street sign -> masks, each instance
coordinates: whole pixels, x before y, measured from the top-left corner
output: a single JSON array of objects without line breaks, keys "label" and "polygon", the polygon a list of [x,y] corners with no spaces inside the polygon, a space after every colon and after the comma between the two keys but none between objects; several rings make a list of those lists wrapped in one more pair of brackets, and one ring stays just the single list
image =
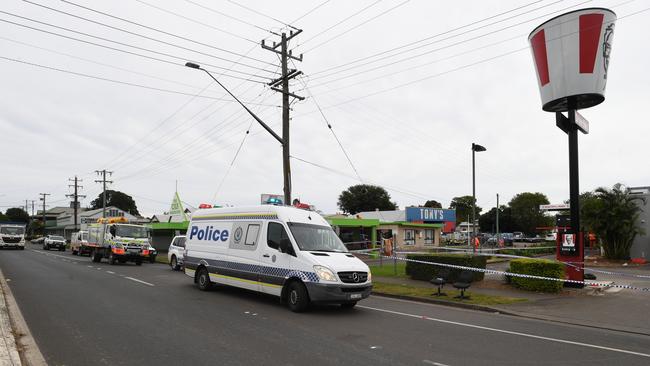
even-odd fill
[{"label": "street sign", "polygon": [[577,127],[582,133],[587,134],[589,133],[589,121],[576,111],[575,114],[575,123]]},{"label": "street sign", "polygon": [[546,205],[541,205],[539,206],[540,210],[551,211],[558,211],[567,210],[571,209],[569,204],[544,204]]}]

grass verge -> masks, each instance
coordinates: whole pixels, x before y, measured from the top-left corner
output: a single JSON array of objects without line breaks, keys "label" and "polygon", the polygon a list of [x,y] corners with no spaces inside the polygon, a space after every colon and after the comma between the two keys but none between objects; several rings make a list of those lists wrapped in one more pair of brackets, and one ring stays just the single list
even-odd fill
[{"label": "grass verge", "polygon": [[460,291],[444,287],[443,291],[447,296],[438,297],[433,295],[437,289],[429,287],[421,287],[399,284],[392,284],[373,281],[373,292],[401,296],[406,296],[423,299],[431,299],[440,301],[457,302],[461,302],[466,304],[479,305],[504,305],[528,301],[524,298],[518,298],[481,294],[470,291],[465,292],[466,296],[470,296],[470,299],[461,300],[454,297],[460,295]]},{"label": "grass verge", "polygon": [[169,264],[167,257],[167,256],[166,252],[164,255],[157,255],[155,259],[155,261],[156,263]]},{"label": "grass verge", "polygon": [[392,261],[386,261],[383,266],[375,265],[369,266],[371,272],[373,276],[388,277],[406,278],[408,277],[405,272],[406,263],[402,261],[398,261],[396,268],[396,275],[395,273],[395,269]]}]

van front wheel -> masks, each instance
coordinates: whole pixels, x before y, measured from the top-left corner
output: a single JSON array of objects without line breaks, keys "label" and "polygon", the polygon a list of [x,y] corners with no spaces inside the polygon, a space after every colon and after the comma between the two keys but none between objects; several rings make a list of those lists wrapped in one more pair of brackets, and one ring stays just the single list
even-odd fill
[{"label": "van front wheel", "polygon": [[289,286],[287,294],[287,301],[289,309],[294,312],[301,312],[305,311],[308,307],[310,302],[308,294],[304,284],[297,281],[293,281]]},{"label": "van front wheel", "polygon": [[201,267],[197,275],[197,281],[199,289],[203,291],[207,291],[211,289],[212,285],[211,280],[210,282],[209,274],[206,268],[205,267]]}]

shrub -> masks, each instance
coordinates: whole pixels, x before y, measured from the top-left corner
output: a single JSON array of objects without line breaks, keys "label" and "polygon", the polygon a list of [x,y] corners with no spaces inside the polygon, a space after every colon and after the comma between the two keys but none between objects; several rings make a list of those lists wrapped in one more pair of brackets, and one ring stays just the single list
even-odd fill
[{"label": "shrub", "polygon": [[[407,255],[407,259],[419,260],[419,261],[440,263],[486,269],[487,256],[474,256],[462,254],[428,254],[426,255]],[[405,271],[412,279],[418,280],[429,281],[437,275],[439,270],[445,267],[421,263],[407,261]],[[450,269],[449,283],[455,281],[462,271],[461,269],[448,268]],[[485,277],[483,272],[474,272],[474,281],[480,281]]]},{"label": "shrub", "polygon": [[[565,269],[564,264],[548,260],[538,259],[515,259],[510,262],[510,267],[509,272],[513,273],[524,274],[561,279],[565,279]],[[509,282],[514,286],[526,290],[542,292],[559,292],[563,286],[563,282],[557,281],[546,280],[516,277],[509,277]]]},{"label": "shrub", "polygon": [[545,248],[540,248],[518,249],[517,248],[507,249],[502,250],[497,253],[503,254],[529,257],[537,255],[553,254],[556,252],[556,248]]}]

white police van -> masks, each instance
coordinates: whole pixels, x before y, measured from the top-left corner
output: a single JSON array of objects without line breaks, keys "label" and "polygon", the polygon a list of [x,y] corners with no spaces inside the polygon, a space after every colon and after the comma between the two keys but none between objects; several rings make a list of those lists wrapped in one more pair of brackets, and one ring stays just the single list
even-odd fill
[{"label": "white police van", "polygon": [[368,297],[372,289],[371,276],[368,266],[349,252],[327,222],[317,213],[291,207],[264,205],[252,207],[203,209],[194,213],[187,231],[184,263],[185,273],[192,277],[201,290],[207,290],[215,283],[235,286],[278,296],[295,312],[303,311],[312,303],[326,303],[339,304],[343,307],[351,308],[360,300]]}]

